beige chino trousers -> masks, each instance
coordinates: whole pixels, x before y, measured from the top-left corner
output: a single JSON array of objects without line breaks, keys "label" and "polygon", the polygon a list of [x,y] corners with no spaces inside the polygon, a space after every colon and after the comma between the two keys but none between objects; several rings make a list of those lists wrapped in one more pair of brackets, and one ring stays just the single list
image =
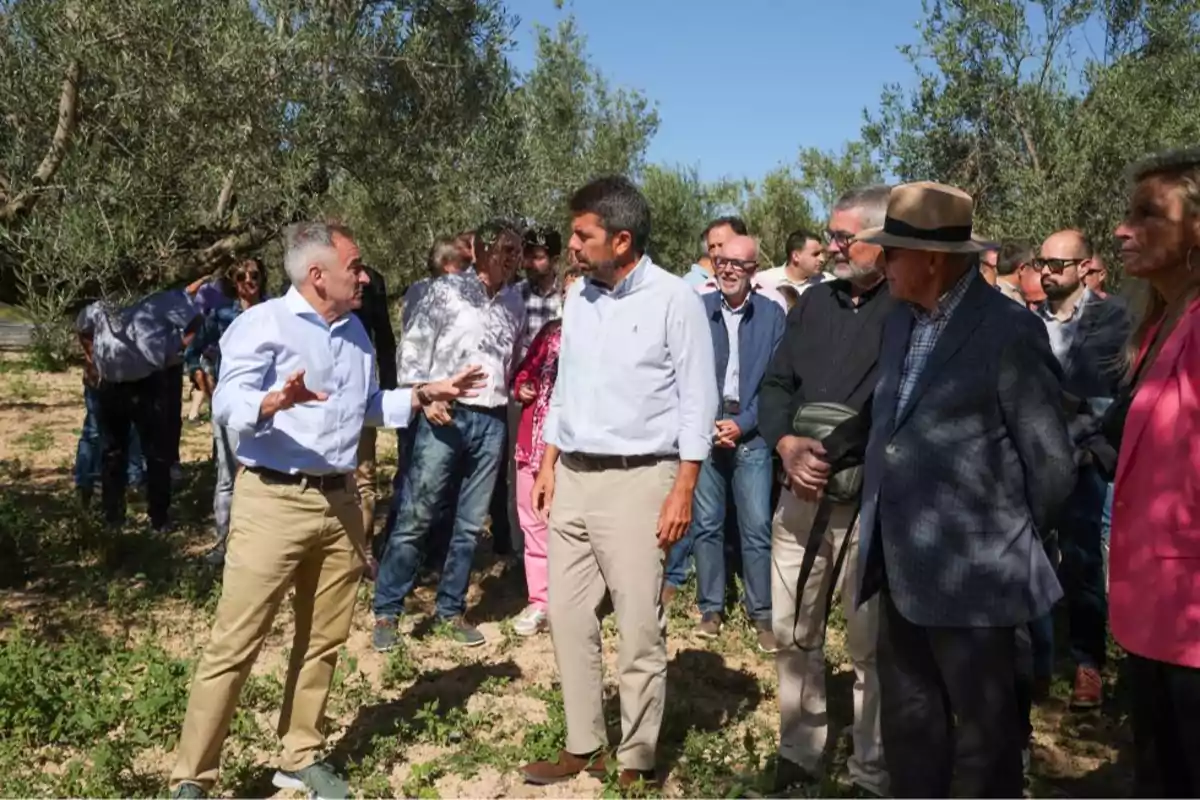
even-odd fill
[{"label": "beige chino trousers", "polygon": [[379,494],[377,479],[377,427],[364,426],[361,432],[356,457],[355,483],[359,497],[364,536],[369,548],[370,542],[374,535],[375,515]]},{"label": "beige chino trousers", "polygon": [[280,768],[293,772],[314,763],[324,745],[323,718],[340,645],[348,638],[360,575],[365,562],[361,512],[349,476],[343,488],[323,490],[311,486],[273,483],[252,471],[241,470],[236,482],[222,590],[211,635],[194,677],[171,783],[194,782],[209,792],[217,780],[220,752],[240,694],[287,591],[294,581],[295,628],[278,729],[284,747]]},{"label": "beige chino trousers", "polygon": [[658,515],[678,473],[678,462],[668,461],[626,469],[594,469],[567,453],[556,466],[556,484],[549,524],[548,547],[549,577],[548,616],[563,693],[567,732],[566,751],[582,756],[608,745],[602,705],[603,675],[601,625],[597,613],[606,591],[611,595],[619,634],[619,687],[623,737],[616,753],[621,769],[653,770],[665,703],[667,660],[665,616],[660,601],[665,553],[657,545]]},{"label": "beige chino trousers", "polygon": [[846,646],[856,675],[853,690],[853,752],[846,766],[853,783],[882,796],[888,796],[888,783],[880,731],[880,696],[875,654],[878,629],[878,601],[874,598],[856,610],[854,603],[858,570],[858,530],[854,506],[835,506],[803,593],[798,621],[796,615],[797,582],[818,504],[799,499],[786,489],[782,492],[772,525],[772,623],[780,648],[776,655],[781,723],[780,755],[818,775],[828,736],[824,650],[819,644],[836,555],[848,535],[850,540],[838,580],[842,608],[846,618]]}]

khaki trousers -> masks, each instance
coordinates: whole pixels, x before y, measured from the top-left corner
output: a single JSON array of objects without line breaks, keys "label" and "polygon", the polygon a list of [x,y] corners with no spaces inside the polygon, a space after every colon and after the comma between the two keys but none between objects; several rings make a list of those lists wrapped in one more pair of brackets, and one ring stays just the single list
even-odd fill
[{"label": "khaki trousers", "polygon": [[357,464],[355,472],[355,481],[361,508],[362,526],[366,542],[369,544],[373,537],[376,507],[379,494],[377,480],[377,462],[376,455],[377,427],[364,427],[361,432],[357,452]]},{"label": "khaki trousers", "polygon": [[847,619],[846,644],[855,671],[853,739],[853,752],[847,765],[852,782],[882,796],[887,796],[887,777],[881,741],[879,684],[876,666],[876,642],[878,631],[878,600],[874,598],[856,610],[854,603],[858,566],[858,531],[854,506],[836,506],[803,593],[799,621],[796,617],[796,587],[817,505],[800,499],[785,489],[781,495],[772,526],[772,622],[780,647],[776,657],[781,719],[780,755],[816,774],[826,747],[828,732],[824,649],[802,650],[796,642],[812,649],[818,642],[830,586],[832,566],[846,536],[851,536],[839,579],[843,611]]},{"label": "khaki trousers", "polygon": [[313,764],[325,742],[321,728],[339,647],[347,640],[364,556],[360,510],[348,479],[345,488],[323,491],[313,486],[272,483],[252,471],[242,470],[237,478],[222,589],[210,640],[200,661],[191,690],[171,783],[193,782],[210,791],[217,778],[221,748],[240,693],[288,589],[294,580],[295,628],[278,729],[284,747],[280,767],[291,772]]},{"label": "khaki trousers", "polygon": [[670,460],[628,469],[590,469],[568,454],[558,461],[548,540],[549,583],[548,616],[564,699],[568,752],[586,755],[608,744],[602,705],[603,677],[601,625],[597,613],[606,591],[611,595],[619,633],[619,687],[623,737],[616,753],[622,769],[652,770],[665,703],[667,662],[666,621],[660,599],[663,577],[664,552],[657,546],[657,521],[664,501],[676,478],[679,463]]}]

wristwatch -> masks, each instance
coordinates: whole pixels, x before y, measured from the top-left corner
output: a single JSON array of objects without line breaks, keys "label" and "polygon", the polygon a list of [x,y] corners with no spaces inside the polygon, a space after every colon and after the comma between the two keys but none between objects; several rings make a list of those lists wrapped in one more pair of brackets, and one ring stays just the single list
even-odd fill
[{"label": "wristwatch", "polygon": [[425,406],[429,405],[433,401],[428,395],[426,391],[428,384],[418,384],[415,388],[415,394],[420,405]]}]

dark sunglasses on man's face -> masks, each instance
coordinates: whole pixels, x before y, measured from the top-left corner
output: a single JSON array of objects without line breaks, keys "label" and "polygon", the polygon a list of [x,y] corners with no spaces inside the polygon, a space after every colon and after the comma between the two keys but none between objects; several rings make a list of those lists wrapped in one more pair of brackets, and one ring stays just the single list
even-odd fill
[{"label": "dark sunglasses on man's face", "polygon": [[236,283],[252,282],[257,284],[259,282],[260,276],[258,272],[239,272],[234,275]]},{"label": "dark sunglasses on man's face", "polygon": [[730,269],[742,273],[754,271],[758,266],[757,260],[745,260],[733,259],[720,256],[715,256],[712,261],[715,270]]},{"label": "dark sunglasses on man's face", "polygon": [[1032,262],[1032,266],[1040,272],[1044,269],[1048,269],[1054,274],[1062,274],[1068,267],[1076,266],[1087,260],[1083,258],[1066,259],[1056,258],[1035,258]]}]

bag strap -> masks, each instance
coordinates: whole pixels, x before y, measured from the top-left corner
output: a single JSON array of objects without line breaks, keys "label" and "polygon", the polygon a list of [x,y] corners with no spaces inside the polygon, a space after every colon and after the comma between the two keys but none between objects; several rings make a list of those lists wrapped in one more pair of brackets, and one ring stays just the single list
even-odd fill
[{"label": "bag strap", "polygon": [[832,517],[834,505],[827,497],[822,497],[812,524],[797,580],[792,632],[793,644],[799,649],[806,652],[822,650],[825,642],[828,621],[838,584],[838,578],[844,562],[858,514],[857,508],[852,516],[840,547],[835,557],[825,598],[824,610],[821,616],[820,637],[816,645],[808,646],[800,643],[796,635],[796,631],[801,615],[805,587],[811,575],[812,570]]}]

